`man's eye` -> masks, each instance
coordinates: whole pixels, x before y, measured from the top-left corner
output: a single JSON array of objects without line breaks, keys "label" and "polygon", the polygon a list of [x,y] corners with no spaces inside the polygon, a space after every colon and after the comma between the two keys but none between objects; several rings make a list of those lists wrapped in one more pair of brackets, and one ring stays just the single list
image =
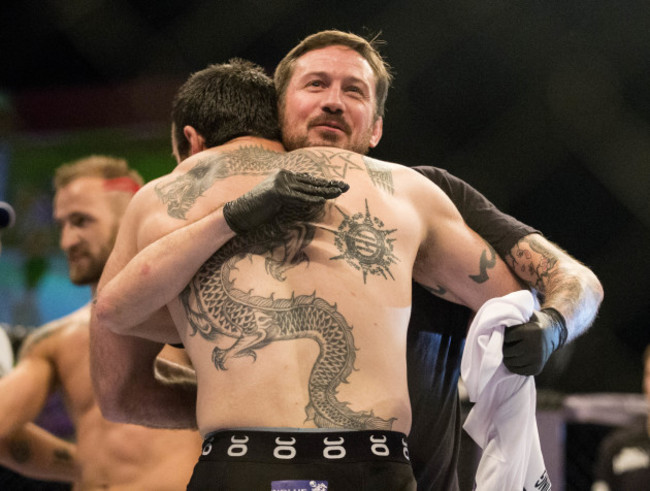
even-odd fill
[{"label": "man's eye", "polygon": [[322,87],[323,85],[322,81],[318,80],[310,81],[308,85],[314,87]]},{"label": "man's eye", "polygon": [[79,217],[81,218],[78,218],[71,220],[71,224],[76,227],[83,227],[87,225],[88,224],[88,220],[84,217]]}]

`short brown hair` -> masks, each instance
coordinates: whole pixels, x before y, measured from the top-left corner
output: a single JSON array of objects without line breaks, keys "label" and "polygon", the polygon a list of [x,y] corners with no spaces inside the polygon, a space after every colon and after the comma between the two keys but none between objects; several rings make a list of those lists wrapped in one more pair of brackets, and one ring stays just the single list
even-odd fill
[{"label": "short brown hair", "polygon": [[54,177],[54,187],[56,191],[67,185],[78,178],[85,177],[97,177],[107,179],[126,177],[130,178],[139,186],[143,186],[144,180],[136,170],[129,167],[125,159],[101,155],[92,155],[62,165],[56,169]]},{"label": "short brown hair", "polygon": [[286,55],[277,66],[274,75],[274,82],[280,104],[284,104],[284,99],[288,85],[294,70],[296,61],[307,52],[331,46],[345,46],[359,53],[363,58],[367,60],[376,78],[376,118],[384,116],[386,98],[392,81],[391,67],[379,53],[378,46],[384,42],[379,39],[378,35],[369,40],[355,34],[336,30],[326,30],[311,35],[305,38]]},{"label": "short brown hair", "polygon": [[277,101],[273,80],[264,72],[263,68],[249,61],[234,57],[227,63],[210,65],[206,68],[191,75],[178,91],[174,99],[172,109],[172,119],[177,150],[182,159],[190,155],[189,143],[184,136],[184,127],[188,125],[194,127],[203,137],[208,148],[216,147],[240,136],[254,136],[274,140],[280,140],[280,133],[277,115]]}]

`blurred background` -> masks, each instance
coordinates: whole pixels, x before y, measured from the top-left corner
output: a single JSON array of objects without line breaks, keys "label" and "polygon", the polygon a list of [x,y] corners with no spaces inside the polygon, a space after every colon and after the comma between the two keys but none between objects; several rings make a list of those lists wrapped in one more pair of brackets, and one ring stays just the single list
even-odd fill
[{"label": "blurred background", "polygon": [[641,391],[641,353],[650,340],[650,259],[650,28],[650,11],[645,0],[554,0],[358,1],[354,2],[160,0],[24,0],[0,5],[0,198],[15,205],[18,225],[2,234],[3,253],[0,259],[0,323],[10,330],[27,329],[67,313],[90,299],[87,289],[71,286],[51,218],[51,178],[54,167],[94,152],[124,157],[149,180],[169,171],[174,165],[169,142],[169,114],[172,95],[190,73],[235,56],[251,59],[271,72],[283,55],[303,37],[318,30],[336,28],[370,36],[380,32],[387,44],[381,49],[397,76],[388,97],[383,139],[371,156],[410,165],[436,165],[466,180],[504,210],[536,228],[594,270],[605,287],[605,299],[594,327],[563,352],[538,382],[541,388],[563,394]]}]

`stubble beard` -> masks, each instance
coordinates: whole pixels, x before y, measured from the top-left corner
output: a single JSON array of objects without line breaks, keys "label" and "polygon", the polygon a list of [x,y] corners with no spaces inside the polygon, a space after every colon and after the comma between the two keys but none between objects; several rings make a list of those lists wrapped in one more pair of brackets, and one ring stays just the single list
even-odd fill
[{"label": "stubble beard", "polygon": [[96,257],[87,256],[88,265],[74,264],[69,265],[69,276],[72,283],[79,286],[97,283],[101,276],[106,261],[102,258],[101,260]]},{"label": "stubble beard", "polygon": [[342,149],[364,155],[368,153],[370,147],[369,142],[369,135],[361,141],[357,143],[353,142],[345,141],[335,135],[331,135],[326,133],[317,137],[312,139],[307,135],[295,135],[287,132],[286,137],[283,133],[283,144],[288,151],[319,146],[328,146]]},{"label": "stubble beard", "polygon": [[72,283],[76,285],[90,285],[98,283],[115,242],[116,230],[115,230],[110,241],[102,247],[96,255],[92,255],[88,250],[83,251],[87,265],[69,263],[69,276]]},{"label": "stubble beard", "polygon": [[367,154],[370,148],[370,141],[372,133],[372,128],[368,128],[363,135],[357,142],[346,140],[332,133],[323,132],[314,138],[310,138],[308,128],[304,132],[292,131],[294,129],[285,124],[285,119],[281,114],[280,122],[282,133],[282,142],[286,150],[289,151],[318,146],[329,146],[338,148],[364,155]]}]

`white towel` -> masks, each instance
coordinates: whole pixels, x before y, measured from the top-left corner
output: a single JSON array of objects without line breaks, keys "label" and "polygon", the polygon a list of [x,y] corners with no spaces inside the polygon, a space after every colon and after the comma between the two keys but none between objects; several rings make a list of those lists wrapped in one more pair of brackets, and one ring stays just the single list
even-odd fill
[{"label": "white towel", "polygon": [[475,479],[475,489],[481,491],[547,491],[551,489],[541,450],[535,414],[536,404],[536,391],[534,377],[527,377],[511,373],[502,363],[502,346],[505,327],[526,322],[532,315],[535,303],[530,291],[518,291],[503,297],[489,300],[478,311],[470,327],[461,363],[461,374],[471,402],[475,402],[463,427],[483,451]]},{"label": "white towel", "polygon": [[8,336],[5,331],[1,326],[0,328],[0,377],[4,376],[12,370],[13,364],[13,351],[11,343]]}]

